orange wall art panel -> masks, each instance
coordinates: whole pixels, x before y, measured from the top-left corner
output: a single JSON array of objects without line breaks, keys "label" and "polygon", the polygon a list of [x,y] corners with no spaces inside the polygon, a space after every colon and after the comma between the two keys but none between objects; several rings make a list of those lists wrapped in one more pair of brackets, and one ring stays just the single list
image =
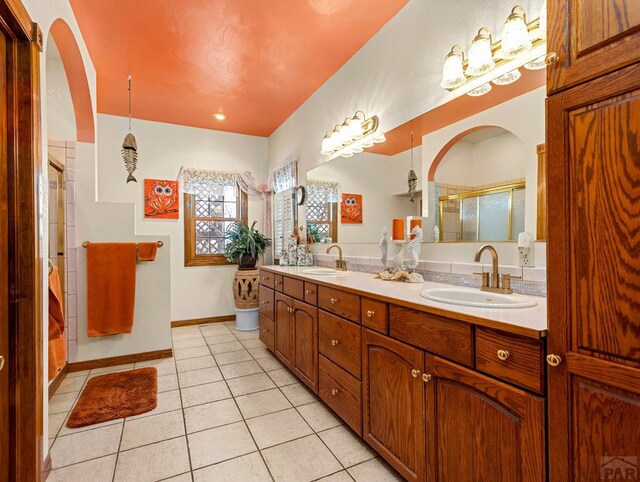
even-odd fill
[{"label": "orange wall art panel", "polygon": [[145,218],[168,219],[179,219],[179,190],[178,181],[168,180],[145,179],[144,184],[144,191],[145,195],[144,212]]},{"label": "orange wall art panel", "polygon": [[362,194],[354,194],[342,193],[341,210],[341,224],[362,224],[363,220],[362,201]]}]

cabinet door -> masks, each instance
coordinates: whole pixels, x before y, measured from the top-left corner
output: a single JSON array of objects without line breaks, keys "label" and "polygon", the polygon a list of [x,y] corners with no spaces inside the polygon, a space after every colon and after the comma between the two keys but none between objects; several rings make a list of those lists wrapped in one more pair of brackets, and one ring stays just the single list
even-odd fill
[{"label": "cabinet door", "polygon": [[549,93],[571,86],[608,73],[640,60],[640,2],[636,0],[555,0],[548,3],[548,51],[557,53],[559,61],[549,66],[547,73],[547,84]]},{"label": "cabinet door", "polygon": [[293,311],[292,315],[294,336],[293,349],[294,353],[293,360],[294,361],[293,370],[304,383],[317,394],[318,368],[318,312],[317,308],[297,300],[293,300]]},{"label": "cabinet door", "polygon": [[545,478],[545,441],[544,400],[466,368],[431,355],[425,355],[426,377],[427,394],[426,422],[429,482],[463,481],[468,482],[543,482]]},{"label": "cabinet door", "polygon": [[637,64],[551,97],[547,104],[547,125],[549,154],[548,177],[549,214],[548,258],[554,261],[548,265],[548,353],[549,443],[550,481],[567,481],[598,480],[602,471],[637,462],[624,458],[640,454],[640,330],[640,66]]},{"label": "cabinet door", "polygon": [[275,292],[275,312],[276,324],[275,351],[276,355],[284,364],[290,368],[293,366],[293,335],[292,312],[292,299],[279,292]]},{"label": "cabinet door", "polygon": [[425,480],[424,397],[424,384],[421,378],[423,368],[424,356],[422,351],[367,329],[363,329],[363,372],[362,376],[363,388],[363,438],[408,480]]}]

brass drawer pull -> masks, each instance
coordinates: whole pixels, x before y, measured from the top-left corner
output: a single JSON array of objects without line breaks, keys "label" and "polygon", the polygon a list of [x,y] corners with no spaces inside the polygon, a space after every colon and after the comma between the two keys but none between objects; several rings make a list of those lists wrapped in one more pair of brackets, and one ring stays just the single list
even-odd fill
[{"label": "brass drawer pull", "polygon": [[432,375],[425,373],[422,376],[423,381],[426,383],[430,382],[432,379]]},{"label": "brass drawer pull", "polygon": [[369,318],[373,318],[375,315],[375,311],[373,310],[369,310],[367,311],[367,315]]},{"label": "brass drawer pull", "polygon": [[5,364],[5,360],[4,356],[1,356],[0,354],[0,371],[4,368]]},{"label": "brass drawer pull", "polygon": [[411,373],[412,377],[416,378],[420,375],[421,371],[416,369],[412,369]]},{"label": "brass drawer pull", "polygon": [[341,341],[333,339],[335,340],[331,340],[331,342],[332,346],[336,346],[340,344],[340,342]]},{"label": "brass drawer pull", "polygon": [[263,300],[262,303],[262,305],[264,305],[268,304],[268,300]]},{"label": "brass drawer pull", "polygon": [[546,360],[549,365],[553,367],[557,367],[561,362],[562,360],[560,356],[554,354],[551,354],[547,355]]},{"label": "brass drawer pull", "polygon": [[331,297],[330,301],[333,305],[334,304],[338,302],[338,299],[336,298],[332,298]]},{"label": "brass drawer pull", "polygon": [[331,392],[332,396],[336,396],[339,392],[339,390],[337,389],[332,389]]},{"label": "brass drawer pull", "polygon": [[282,282],[278,280],[277,281],[276,279],[275,284],[278,285],[282,284]]},{"label": "brass drawer pull", "polygon": [[264,281],[268,281],[270,278],[267,276],[263,276],[262,279]]},{"label": "brass drawer pull", "polygon": [[500,360],[505,361],[510,357],[510,352],[506,350],[498,350],[497,352],[497,356]]},{"label": "brass drawer pull", "polygon": [[267,328],[263,329],[263,333],[265,333],[265,334],[269,332],[269,329],[265,329]]},{"label": "brass drawer pull", "polygon": [[313,293],[312,290],[310,290],[306,289],[305,292],[306,295],[311,295]]}]

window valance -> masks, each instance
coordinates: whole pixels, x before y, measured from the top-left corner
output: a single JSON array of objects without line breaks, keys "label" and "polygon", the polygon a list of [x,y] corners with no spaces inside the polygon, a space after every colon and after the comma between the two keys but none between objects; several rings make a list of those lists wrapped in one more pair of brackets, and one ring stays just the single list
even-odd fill
[{"label": "window valance", "polygon": [[269,176],[269,186],[273,192],[278,193],[297,186],[297,156],[291,155],[282,164],[272,169]]},{"label": "window valance", "polygon": [[338,202],[340,187],[337,182],[313,179],[307,179],[307,190],[310,196],[315,196],[327,202]]},{"label": "window valance", "polygon": [[183,192],[192,194],[196,194],[202,192],[216,191],[225,187],[238,185],[242,191],[251,194],[262,194],[269,190],[264,184],[257,184],[250,171],[243,172],[239,171],[226,171],[202,168],[183,167],[180,172],[179,179],[181,181]]}]

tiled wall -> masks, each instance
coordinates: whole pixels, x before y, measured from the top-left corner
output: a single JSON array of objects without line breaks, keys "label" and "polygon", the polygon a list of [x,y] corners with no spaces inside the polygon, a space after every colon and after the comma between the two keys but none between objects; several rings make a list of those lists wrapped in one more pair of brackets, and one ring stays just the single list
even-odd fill
[{"label": "tiled wall", "polygon": [[48,140],[48,152],[59,161],[65,165],[64,173],[65,217],[65,290],[64,296],[65,300],[66,330],[68,361],[73,362],[77,360],[77,269],[75,229],[76,225],[75,192],[76,148],[75,142],[65,141],[56,141]]},{"label": "tiled wall", "polygon": [[[426,281],[436,282],[462,286],[481,287],[481,277],[472,273],[491,270],[491,264],[426,261],[420,261],[416,270],[423,276]],[[512,280],[512,287],[514,292],[534,296],[547,296],[546,268],[523,268],[516,266],[499,265],[500,274],[509,274],[522,277],[522,280]],[[357,272],[375,273],[382,270],[382,264],[379,258],[359,257],[344,257],[348,264],[348,269]],[[337,256],[329,254],[314,254],[315,264],[319,266],[334,267]],[[388,265],[393,266],[393,260],[389,260]]]}]

